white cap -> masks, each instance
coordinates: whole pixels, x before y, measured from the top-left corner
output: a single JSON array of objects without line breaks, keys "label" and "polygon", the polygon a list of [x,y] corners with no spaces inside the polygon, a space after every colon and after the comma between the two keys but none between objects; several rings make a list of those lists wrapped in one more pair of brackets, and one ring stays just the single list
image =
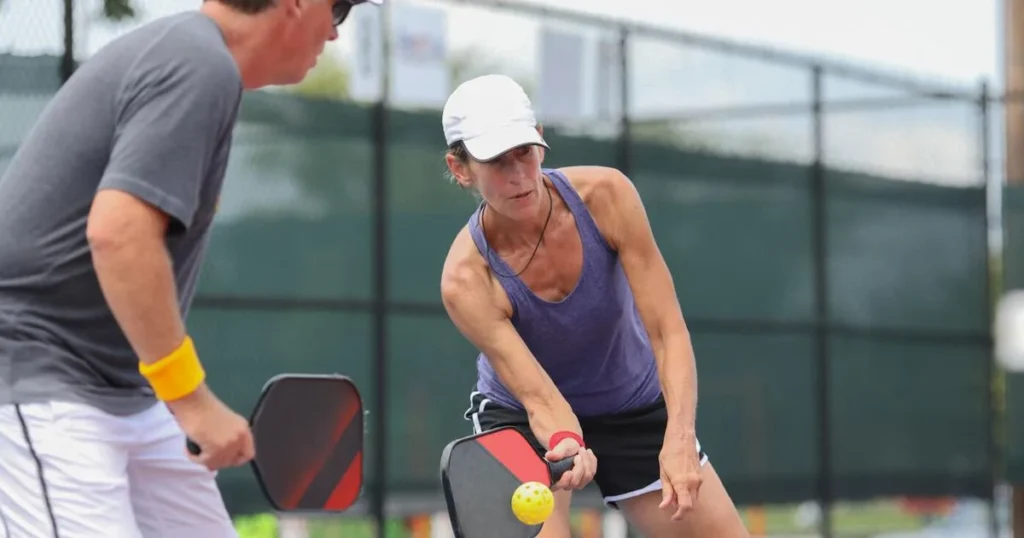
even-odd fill
[{"label": "white cap", "polygon": [[529,97],[518,83],[505,75],[485,75],[464,82],[451,93],[443,109],[442,122],[447,145],[461,141],[475,160],[484,162],[489,161],[512,149],[526,145],[538,145],[548,148],[547,144],[536,128],[537,123]]}]

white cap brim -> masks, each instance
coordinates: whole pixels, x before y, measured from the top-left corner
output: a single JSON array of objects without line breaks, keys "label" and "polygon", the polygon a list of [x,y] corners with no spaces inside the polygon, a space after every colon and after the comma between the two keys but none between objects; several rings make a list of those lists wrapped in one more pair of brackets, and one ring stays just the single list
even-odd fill
[{"label": "white cap brim", "polygon": [[515,148],[527,145],[539,145],[550,149],[545,141],[535,127],[527,124],[520,124],[506,127],[471,138],[462,140],[469,154],[476,160],[482,162],[490,161]]}]

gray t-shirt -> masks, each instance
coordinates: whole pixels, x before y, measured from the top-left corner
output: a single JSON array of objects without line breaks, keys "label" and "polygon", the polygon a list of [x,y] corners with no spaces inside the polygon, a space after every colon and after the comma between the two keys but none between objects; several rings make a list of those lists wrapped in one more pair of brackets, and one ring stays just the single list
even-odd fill
[{"label": "gray t-shirt", "polygon": [[104,299],[92,262],[86,235],[87,216],[97,189],[119,189],[143,199],[172,216],[165,242],[172,258],[181,311],[185,316],[191,303],[227,165],[234,125],[243,90],[240,75],[217,24],[197,11],[152,21],[113,41],[87,61],[57,93],[17,151],[0,182],[0,404],[70,400],[94,405],[110,413],[121,415],[141,411],[156,403],[150,387],[138,371],[138,360]]}]

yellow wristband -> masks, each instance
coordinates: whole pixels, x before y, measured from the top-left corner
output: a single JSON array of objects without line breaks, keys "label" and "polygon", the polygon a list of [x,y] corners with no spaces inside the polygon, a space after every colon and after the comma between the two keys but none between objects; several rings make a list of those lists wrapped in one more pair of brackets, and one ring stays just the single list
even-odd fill
[{"label": "yellow wristband", "polygon": [[140,363],[139,368],[140,373],[147,379],[153,388],[158,399],[165,401],[172,401],[188,395],[195,391],[205,380],[205,372],[200,362],[192,339],[187,335],[181,345],[167,356],[151,364]]}]

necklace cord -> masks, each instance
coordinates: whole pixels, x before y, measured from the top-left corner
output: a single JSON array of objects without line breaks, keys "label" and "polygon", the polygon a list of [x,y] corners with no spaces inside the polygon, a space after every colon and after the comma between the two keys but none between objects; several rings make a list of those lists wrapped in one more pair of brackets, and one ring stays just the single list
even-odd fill
[{"label": "necklace cord", "polygon": [[[489,241],[486,240],[486,231],[484,224],[483,211],[480,212],[479,218],[481,230],[484,236],[486,249],[485,250],[487,261],[493,271],[500,276],[508,278],[514,278],[518,277],[525,272],[532,262],[540,246],[553,211],[553,202],[552,195],[545,182],[544,187],[547,192],[549,201],[549,210],[536,244],[531,255],[523,269],[513,275],[504,274],[497,270],[495,266],[491,264],[491,250]],[[484,207],[487,207],[485,202]]]}]

